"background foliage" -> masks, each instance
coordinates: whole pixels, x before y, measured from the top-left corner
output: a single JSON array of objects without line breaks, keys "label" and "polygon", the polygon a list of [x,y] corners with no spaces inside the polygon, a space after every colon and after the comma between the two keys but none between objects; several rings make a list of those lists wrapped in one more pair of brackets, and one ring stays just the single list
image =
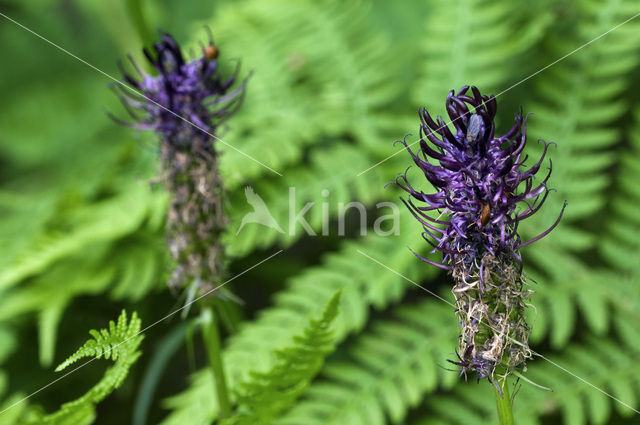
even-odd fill
[{"label": "background foliage", "polygon": [[[337,235],[338,202],[362,201],[375,216],[378,201],[397,201],[399,192],[382,186],[410,164],[406,154],[396,155],[360,176],[356,175],[396,151],[391,141],[417,130],[417,106],[441,113],[447,91],[470,83],[499,96],[499,126],[505,130],[520,104],[532,115],[529,122],[530,153],[537,152],[536,138],[554,141],[552,186],[557,188],[541,213],[521,230],[527,235],[553,222],[565,198],[569,204],[561,226],[545,240],[524,249],[525,268],[535,282],[533,349],[636,408],[640,394],[640,129],[640,100],[635,89],[640,79],[640,17],[517,86],[511,86],[639,12],[635,0],[482,0],[389,2],[321,0],[164,1],[155,1],[1,0],[0,10],[113,76],[117,76],[116,60],[129,52],[137,54],[148,35],[134,16],[138,4],[149,28],[163,28],[194,50],[210,25],[230,70],[233,59],[242,59],[243,73],[253,72],[244,106],[221,137],[284,174],[281,178],[222,145],[222,172],[229,190],[231,275],[241,272],[281,248],[285,252],[229,284],[245,304],[234,307],[225,337],[224,356],[232,390],[242,405],[260,404],[250,391],[280,388],[287,362],[304,354],[303,344],[314,344],[319,350],[299,372],[301,385],[281,407],[269,412],[276,424],[478,424],[496,421],[489,385],[462,381],[445,367],[456,344],[456,323],[450,307],[363,256],[369,255],[433,291],[449,297],[450,278],[415,259],[405,246],[424,252],[417,225],[403,208],[399,236]],[[58,377],[52,369],[84,343],[88,329],[103,328],[124,309],[138,312],[144,328],[182,304],[164,287],[170,267],[162,239],[166,196],[148,183],[156,174],[154,138],[116,126],[104,111],[121,111],[103,76],[1,17],[2,44],[0,138],[0,399],[5,407]],[[92,404],[65,423],[211,424],[218,413],[203,348],[192,336],[197,320],[174,317],[146,331],[144,341],[134,339],[111,369],[96,361],[1,415],[0,424],[24,423],[42,418],[100,384],[119,365],[131,370],[119,389],[94,408]],[[514,410],[520,424],[632,424],[639,420],[633,412],[539,357],[530,363],[528,378],[554,390],[548,393],[525,384],[517,394]],[[290,186],[296,188],[296,203],[316,202],[306,217],[317,232],[323,227],[323,202],[331,216],[329,236],[284,235],[253,224],[234,234],[248,208],[243,193],[248,184],[262,197],[281,226],[288,224]],[[319,331],[322,321],[333,323],[326,335]],[[141,326],[134,316],[128,328]]]}]

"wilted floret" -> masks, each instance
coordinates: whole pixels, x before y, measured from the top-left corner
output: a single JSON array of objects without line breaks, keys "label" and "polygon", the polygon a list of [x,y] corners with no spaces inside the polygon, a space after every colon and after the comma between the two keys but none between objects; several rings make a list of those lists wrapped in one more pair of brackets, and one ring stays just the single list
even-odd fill
[{"label": "wilted floret", "polygon": [[230,78],[222,78],[219,71],[218,50],[211,40],[202,49],[201,56],[186,62],[176,41],[170,35],[164,34],[160,42],[154,44],[155,55],[144,48],[144,53],[150,64],[158,71],[160,75],[147,75],[131,60],[140,77],[136,79],[123,70],[124,80],[134,88],[135,92],[119,85],[115,86],[127,110],[136,122],[125,124],[138,129],[155,131],[160,137],[161,174],[171,195],[171,200],[167,221],[167,242],[172,256],[178,264],[172,275],[171,286],[182,285],[195,280],[203,293],[213,287],[221,277],[224,248],[219,239],[227,224],[222,205],[223,195],[222,183],[218,171],[218,153],[215,148],[215,134],[217,127],[233,114],[239,106],[244,90],[245,83],[230,91],[237,78],[238,67]]},{"label": "wilted floret", "polygon": [[404,140],[399,142],[405,146],[418,166],[435,189],[435,193],[425,193],[414,188],[407,179],[406,170],[394,182],[410,194],[405,204],[424,228],[423,238],[433,247],[433,252],[443,252],[442,262],[419,257],[424,261],[451,272],[455,280],[454,292],[458,317],[462,330],[457,363],[464,373],[468,370],[475,370],[479,377],[492,377],[499,364],[508,372],[524,364],[531,353],[527,345],[529,330],[524,318],[524,308],[531,291],[523,288],[524,280],[518,249],[545,236],[558,224],[563,212],[552,226],[529,241],[522,242],[517,231],[519,222],[531,216],[541,208],[549,192],[547,185],[551,172],[551,161],[547,173],[538,184],[534,184],[534,177],[541,167],[549,146],[546,142],[540,159],[529,168],[525,168],[526,117],[519,113],[512,128],[502,136],[496,137],[494,120],[497,106],[495,98],[481,95],[477,88],[465,86],[456,94],[452,90],[447,97],[446,107],[454,132],[440,116],[434,121],[425,108],[421,112],[420,150],[415,154]]}]

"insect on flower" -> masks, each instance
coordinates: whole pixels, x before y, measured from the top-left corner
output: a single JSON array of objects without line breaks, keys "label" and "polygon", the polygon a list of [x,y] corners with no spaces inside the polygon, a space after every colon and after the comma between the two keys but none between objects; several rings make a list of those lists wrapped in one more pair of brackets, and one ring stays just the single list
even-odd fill
[{"label": "insect on flower", "polygon": [[491,212],[490,205],[487,203],[482,203],[481,206],[480,215],[478,220],[477,223],[479,227],[486,225],[489,220]]},{"label": "insect on flower", "polygon": [[217,58],[219,53],[219,52],[217,47],[210,43],[204,49],[204,57],[208,60],[213,60]]}]

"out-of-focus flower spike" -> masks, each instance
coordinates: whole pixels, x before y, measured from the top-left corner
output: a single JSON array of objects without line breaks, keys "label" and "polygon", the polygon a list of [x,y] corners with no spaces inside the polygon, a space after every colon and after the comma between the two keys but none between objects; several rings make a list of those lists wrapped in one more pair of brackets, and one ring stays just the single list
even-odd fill
[{"label": "out-of-focus flower spike", "polygon": [[236,112],[245,92],[246,80],[235,88],[239,71],[239,64],[231,77],[223,78],[219,73],[217,48],[209,35],[209,44],[202,48],[200,56],[186,63],[179,45],[169,34],[163,33],[160,40],[153,45],[153,53],[144,47],[143,54],[160,75],[148,75],[128,56],[140,78],[135,78],[124,70],[121,64],[123,78],[133,89],[118,87],[117,93],[134,122],[128,123],[115,118],[118,122],[138,129],[155,131],[159,135],[162,173],[171,198],[167,219],[167,243],[172,256],[177,263],[170,284],[182,288],[196,281],[203,293],[215,287],[223,276],[224,247],[221,242],[221,236],[226,227],[226,218],[222,207],[224,195],[222,180],[218,171],[218,152],[214,135],[221,124]]}]

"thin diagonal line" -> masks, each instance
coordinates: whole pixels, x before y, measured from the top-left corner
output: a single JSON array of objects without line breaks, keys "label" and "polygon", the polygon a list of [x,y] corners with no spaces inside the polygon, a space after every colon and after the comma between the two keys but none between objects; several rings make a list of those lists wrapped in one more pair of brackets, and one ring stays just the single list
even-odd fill
[{"label": "thin diagonal line", "polygon": [[[578,379],[589,386],[640,415],[640,411],[635,409],[627,403],[619,399],[581,377],[555,362],[549,359],[543,355],[533,350],[529,347],[527,347],[533,354],[538,356],[570,375]],[[400,273],[360,250],[359,248],[357,252],[400,277],[448,304],[455,308],[456,306],[452,303]],[[510,337],[507,337],[512,341],[518,345],[525,346],[524,344]]]},{"label": "thin diagonal line", "polygon": [[[112,350],[143,333],[189,306],[218,289],[255,268],[284,251],[282,249],[259,262],[205,293],[153,323],[144,328],[134,335],[105,351],[105,354],[109,354]],[[0,415],[18,405],[61,380],[80,369],[96,360],[98,358],[94,357],[73,369],[65,374],[9,406],[0,412]]]},{"label": "thin diagonal line", "polygon": [[[572,376],[593,388],[598,391],[614,400],[638,414],[640,414],[640,411],[631,406],[625,402],[606,392],[600,388],[591,383],[562,366],[539,353],[531,350],[532,353],[540,357],[566,373]],[[522,344],[514,340],[515,343],[522,345]]]},{"label": "thin diagonal line", "polygon": [[579,380],[600,392],[605,395],[609,397],[635,412],[635,413],[640,414],[640,411],[634,408],[625,402],[617,398],[606,392],[577,375],[562,366],[551,360],[541,354],[532,351],[535,355],[539,356],[548,362],[557,367],[563,371]]},{"label": "thin diagonal line", "polygon": [[0,11],[0,16],[1,16],[53,46],[63,52],[110,79],[134,93],[144,98],[155,105],[166,111],[213,138],[244,156],[264,167],[277,175],[282,176],[282,174],[246,153],[230,144],[229,144],[218,137],[202,128],[194,123],[146,96],[141,92],[131,87],[114,77],[79,57],[52,41],[4,14]]},{"label": "thin diagonal line", "polygon": [[[640,16],[640,12],[613,27],[607,31],[554,61],[537,71],[514,84],[494,96],[496,99],[507,92],[544,71],[563,60],[598,40],[613,31],[617,29],[636,18]],[[389,156],[357,174],[358,177],[374,168],[392,158],[400,153],[404,152],[405,148],[400,150],[390,155]],[[461,118],[471,113],[471,111],[469,111],[452,120],[435,130],[437,132]],[[410,147],[421,141],[423,139],[419,139],[406,146]]]},{"label": "thin diagonal line", "polygon": [[357,252],[366,257],[395,274],[411,283],[427,292],[431,295],[446,303],[455,308],[456,306],[452,303],[444,298],[440,296],[428,289],[422,286],[405,276],[393,269],[387,266],[381,262],[365,253],[359,249],[357,249]]}]

